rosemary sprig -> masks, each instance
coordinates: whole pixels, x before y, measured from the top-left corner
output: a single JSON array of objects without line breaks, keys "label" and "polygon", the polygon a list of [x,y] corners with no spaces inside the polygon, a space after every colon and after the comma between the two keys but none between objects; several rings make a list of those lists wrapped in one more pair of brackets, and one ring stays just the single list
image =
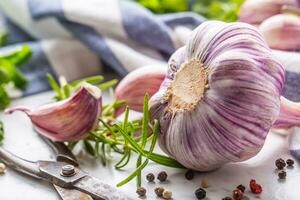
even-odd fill
[{"label": "rosemary sprig", "polygon": [[[159,154],[153,152],[156,146],[159,130],[159,123],[156,119],[152,125],[149,119],[148,97],[147,93],[144,97],[143,115],[142,119],[129,121],[130,109],[124,101],[115,100],[108,104],[102,106],[102,113],[98,125],[95,130],[89,133],[88,137],[82,141],[83,146],[88,154],[100,160],[103,165],[106,165],[107,160],[111,158],[110,151],[112,150],[121,155],[120,159],[116,162],[115,167],[117,169],[121,169],[127,166],[132,158],[133,153],[137,153],[136,168],[128,177],[116,185],[121,186],[136,178],[137,182],[137,187],[141,187],[141,173],[150,161],[152,161],[165,166],[177,168],[185,168],[175,160],[167,156]],[[55,100],[61,100],[69,97],[72,92],[76,91],[83,82],[87,82],[96,86],[102,89],[110,89],[118,82],[114,80],[102,83],[104,79],[102,76],[96,76],[83,79],[68,84],[65,79],[60,78],[60,83],[57,83],[51,75],[48,75],[49,83],[56,93]],[[120,122],[115,115],[117,110],[124,108],[125,106],[124,117]],[[68,142],[68,146],[71,150],[79,142]],[[147,148],[147,143],[149,143],[149,148]]]}]

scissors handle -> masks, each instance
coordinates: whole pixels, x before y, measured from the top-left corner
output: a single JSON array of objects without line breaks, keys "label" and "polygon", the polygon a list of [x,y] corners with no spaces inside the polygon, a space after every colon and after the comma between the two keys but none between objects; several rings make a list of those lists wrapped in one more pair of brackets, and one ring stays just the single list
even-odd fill
[{"label": "scissors handle", "polygon": [[15,170],[20,172],[40,179],[40,172],[39,167],[37,162],[34,162],[23,159],[11,153],[2,147],[0,147],[0,160],[1,160],[7,165],[11,168],[15,169]]}]

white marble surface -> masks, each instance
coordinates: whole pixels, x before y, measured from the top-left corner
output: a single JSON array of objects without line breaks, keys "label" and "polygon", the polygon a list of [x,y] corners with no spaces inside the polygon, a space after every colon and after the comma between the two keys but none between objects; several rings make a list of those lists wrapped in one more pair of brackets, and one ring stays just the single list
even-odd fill
[{"label": "white marble surface", "polygon": [[[300,200],[300,163],[296,162],[294,169],[287,169],[287,179],[283,182],[278,181],[274,165],[275,158],[281,157],[286,159],[290,157],[287,147],[287,139],[283,136],[272,133],[270,133],[262,150],[257,156],[245,162],[226,165],[220,169],[209,173],[198,173],[193,181],[187,181],[184,177],[184,170],[165,168],[152,163],[144,170],[144,175],[151,171],[156,174],[161,170],[166,170],[169,175],[169,181],[163,184],[164,187],[168,188],[173,192],[174,200],[183,200],[196,199],[194,196],[194,190],[198,188],[202,179],[206,178],[211,186],[207,190],[207,200],[219,200],[226,196],[230,196],[233,189],[240,184],[248,185],[250,179],[254,178],[263,186],[264,192],[259,196],[252,195],[247,188],[246,195],[251,199],[276,200]],[[4,121],[6,133],[4,143],[4,147],[25,158],[33,160],[51,158],[51,151],[32,130],[29,119],[22,113],[6,116],[0,113],[0,119]],[[53,200],[60,199],[50,184],[25,176],[8,169],[5,174],[0,176],[0,199],[3,200]],[[97,177],[108,183],[114,185],[128,175],[133,169],[134,164],[121,171],[117,171],[113,168],[114,160],[107,166],[103,167],[100,162],[86,156],[81,151],[78,155],[82,168]],[[33,107],[49,102],[53,94],[49,92],[14,101],[12,105],[18,105],[25,104]],[[154,196],[153,188],[160,183],[150,184],[144,180],[143,185],[148,189],[147,200],[159,199]],[[135,180],[120,189],[130,193],[135,193]],[[107,97],[104,98],[108,101]]]}]

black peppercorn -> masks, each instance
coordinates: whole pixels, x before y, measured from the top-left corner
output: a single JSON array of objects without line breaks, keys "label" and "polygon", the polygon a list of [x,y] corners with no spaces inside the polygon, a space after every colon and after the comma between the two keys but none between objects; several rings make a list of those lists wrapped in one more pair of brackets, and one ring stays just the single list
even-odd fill
[{"label": "black peppercorn", "polygon": [[163,171],[159,173],[157,177],[158,180],[162,182],[166,181],[168,176],[166,172],[164,171]]},{"label": "black peppercorn", "polygon": [[275,163],[276,167],[280,170],[282,170],[286,165],[285,161],[282,159],[280,158],[276,160]]},{"label": "black peppercorn", "polygon": [[287,158],[286,163],[289,167],[292,167],[294,164],[294,160],[290,159],[288,159]]},{"label": "black peppercorn", "polygon": [[192,180],[194,177],[194,171],[192,170],[188,170],[185,174],[185,178],[188,180]]},{"label": "black peppercorn", "polygon": [[148,182],[153,182],[155,178],[154,174],[152,173],[150,173],[146,175],[146,178]]},{"label": "black peppercorn", "polygon": [[279,179],[285,179],[286,177],[286,172],[282,170],[282,172],[281,170],[278,174]]},{"label": "black peppercorn", "polygon": [[221,200],[234,200],[230,197],[226,197]]},{"label": "black peppercorn", "polygon": [[136,192],[140,197],[141,195],[141,197],[146,195],[146,189],[143,187],[139,187],[136,191]]},{"label": "black peppercorn", "polygon": [[244,193],[246,188],[245,187],[245,186],[241,184],[237,186],[237,190],[238,189],[242,192]]},{"label": "black peppercorn", "polygon": [[206,196],[206,191],[204,189],[200,188],[199,188],[195,191],[195,195],[198,200],[204,199]]},{"label": "black peppercorn", "polygon": [[243,192],[239,189],[235,189],[234,191],[233,189],[233,199],[236,200],[242,200],[244,195],[243,196]]}]

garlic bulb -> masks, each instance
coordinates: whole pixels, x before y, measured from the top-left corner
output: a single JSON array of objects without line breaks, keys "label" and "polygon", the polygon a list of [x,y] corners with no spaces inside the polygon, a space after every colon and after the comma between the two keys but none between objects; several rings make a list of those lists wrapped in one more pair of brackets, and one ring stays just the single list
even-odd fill
[{"label": "garlic bulb", "polygon": [[143,100],[146,93],[150,96],[157,92],[163,80],[164,80],[167,69],[164,65],[153,65],[139,68],[133,71],[123,78],[116,88],[115,95],[117,100],[125,100],[131,109],[133,110],[142,112],[143,106]]},{"label": "garlic bulb", "polygon": [[242,6],[241,6],[239,14],[239,20],[242,22],[246,22],[252,24],[259,24],[266,19],[272,16],[280,13],[281,11],[282,6],[286,5],[293,6],[297,6],[300,4],[295,0],[246,0]]},{"label": "garlic bulb", "polygon": [[82,87],[80,90],[71,97],[65,100],[45,105],[35,109],[30,109],[26,107],[18,107],[7,109],[4,113],[10,114],[16,111],[21,111],[27,114],[30,118],[35,129],[39,133],[52,140],[57,141],[76,141],[80,139],[85,137],[88,132],[94,129],[98,121],[98,117],[100,116],[101,112],[102,97],[101,96],[101,90],[96,87],[86,83]]},{"label": "garlic bulb", "polygon": [[256,28],[245,23],[227,23],[216,21],[207,21],[194,30],[186,45],[175,52],[170,59],[168,65],[168,72],[164,81],[159,90],[150,100],[150,114],[152,120],[158,119],[160,123],[159,145],[169,155],[188,168],[200,171],[207,171],[215,169],[228,162],[236,162],[245,160],[254,156],[261,150],[268,132],[279,114],[280,104],[280,96],[284,81],[285,73],[281,64],[275,59],[263,38]]},{"label": "garlic bulb", "polygon": [[283,50],[300,50],[300,16],[293,14],[280,14],[269,18],[262,23],[259,27],[260,30],[264,36],[268,44],[271,48]]}]

